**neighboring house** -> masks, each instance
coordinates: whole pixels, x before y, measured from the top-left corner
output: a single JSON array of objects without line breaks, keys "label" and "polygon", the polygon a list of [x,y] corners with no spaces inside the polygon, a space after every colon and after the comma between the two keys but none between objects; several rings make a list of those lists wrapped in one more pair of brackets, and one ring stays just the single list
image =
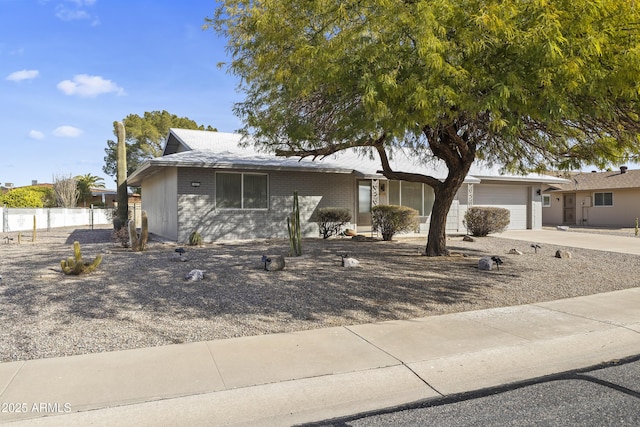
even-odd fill
[{"label": "neighboring house", "polygon": [[[377,157],[348,150],[320,159],[278,157],[272,154],[255,151],[251,145],[243,144],[239,134],[177,129],[171,129],[166,141],[163,156],[147,161],[128,178],[128,185],[142,188],[142,209],[148,211],[149,231],[161,236],[182,242],[194,231],[201,233],[205,241],[279,237],[287,237],[286,219],[291,211],[294,190],[298,192],[305,236],[318,236],[317,224],[310,222],[312,213],[319,207],[346,207],[353,213],[351,227],[360,232],[369,232],[371,225],[371,207],[380,204],[392,204],[409,206],[418,210],[420,218],[419,232],[427,232],[434,198],[433,189],[421,183],[389,181],[379,172],[380,162]],[[467,208],[472,205],[499,206],[511,210],[511,229],[536,229],[542,227],[542,204],[541,189],[543,185],[565,183],[564,179],[541,175],[511,176],[500,175],[492,170],[475,165],[459,191],[449,212],[447,227],[448,232],[464,232],[463,218]],[[442,179],[446,176],[446,169],[416,163],[401,151],[395,151],[390,164],[395,170],[426,174]]]},{"label": "neighboring house", "polygon": [[630,170],[625,166],[621,166],[619,171],[573,173],[568,176],[569,182],[565,184],[548,186],[543,192],[543,225],[570,225],[616,227],[634,227],[636,218],[640,217],[640,170]]},{"label": "neighboring house", "polygon": [[[86,204],[97,206],[112,207],[117,206],[117,190],[100,188],[91,188],[91,200]],[[140,195],[133,193],[129,192],[128,197],[129,205],[140,205],[141,201]]]}]

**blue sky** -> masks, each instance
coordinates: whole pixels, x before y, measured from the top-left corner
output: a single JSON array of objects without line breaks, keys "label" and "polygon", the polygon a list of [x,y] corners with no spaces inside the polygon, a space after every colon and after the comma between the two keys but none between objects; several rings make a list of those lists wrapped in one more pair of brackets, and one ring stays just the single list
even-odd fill
[{"label": "blue sky", "polygon": [[142,114],[146,111],[164,110],[182,117],[188,117],[201,124],[215,126],[219,131],[232,132],[242,126],[232,112],[233,104],[241,100],[243,95],[236,91],[237,80],[216,64],[227,59],[224,40],[211,30],[203,31],[204,17],[212,17],[217,3],[212,0],[191,0],[183,2],[172,0],[0,0],[0,183],[10,182],[17,186],[30,185],[33,179],[41,183],[52,182],[54,176],[83,175],[89,173],[103,178],[108,188],[115,188],[114,179],[103,172],[106,141],[114,138],[112,123],[131,114]]}]

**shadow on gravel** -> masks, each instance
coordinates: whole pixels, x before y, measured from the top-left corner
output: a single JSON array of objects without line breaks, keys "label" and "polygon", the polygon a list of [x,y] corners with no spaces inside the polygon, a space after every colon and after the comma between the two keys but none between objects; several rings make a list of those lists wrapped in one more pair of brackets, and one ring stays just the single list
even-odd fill
[{"label": "shadow on gravel", "polygon": [[77,229],[72,231],[67,239],[66,238],[65,244],[73,245],[74,242],[77,241],[81,244],[98,243],[110,243],[114,241],[112,236],[113,230],[109,229],[100,229],[96,230],[86,229]]}]

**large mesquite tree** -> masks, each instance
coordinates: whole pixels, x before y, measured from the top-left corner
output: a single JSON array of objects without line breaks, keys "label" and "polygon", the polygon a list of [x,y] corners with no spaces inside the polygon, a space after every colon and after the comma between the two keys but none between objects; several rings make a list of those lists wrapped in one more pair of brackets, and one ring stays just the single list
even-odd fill
[{"label": "large mesquite tree", "polygon": [[[228,39],[229,70],[239,77],[246,99],[235,107],[257,146],[283,155],[322,156],[353,147],[379,154],[382,172],[386,178],[426,183],[434,189],[435,196],[426,251],[429,256],[447,255],[445,226],[447,211],[475,159],[499,165],[510,171],[527,171],[624,161],[638,151],[640,68],[640,3],[616,0],[281,0],[225,0],[207,22]],[[445,180],[391,169],[388,159],[396,150],[407,150],[417,161],[444,163],[449,170]]]}]

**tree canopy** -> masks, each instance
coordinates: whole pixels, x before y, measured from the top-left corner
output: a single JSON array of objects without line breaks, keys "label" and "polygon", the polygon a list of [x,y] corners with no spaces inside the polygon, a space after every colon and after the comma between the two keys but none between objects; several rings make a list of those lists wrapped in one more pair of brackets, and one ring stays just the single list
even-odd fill
[{"label": "tree canopy", "polygon": [[[162,111],[145,112],[142,117],[136,114],[130,114],[123,121],[125,128],[127,140],[127,167],[128,175],[137,169],[144,161],[162,155],[162,145],[168,133],[170,128],[198,129],[202,130],[215,131],[216,129],[209,125],[200,125],[186,117],[179,117],[164,110]],[[114,178],[116,174],[116,141],[108,139],[105,153],[103,171]]]},{"label": "tree canopy", "polygon": [[[616,0],[417,0],[277,1],[225,0],[207,22],[227,38],[231,61],[227,67],[240,78],[246,97],[235,109],[259,147],[284,155],[323,156],[349,147],[367,147],[380,155],[382,172],[387,178],[427,183],[434,189],[435,196],[426,255],[446,255],[445,224],[447,212],[472,163],[478,158],[516,172],[619,163],[638,153],[640,70],[640,4]],[[444,163],[449,171],[445,180],[391,170],[388,157],[401,148],[418,160]]]}]

